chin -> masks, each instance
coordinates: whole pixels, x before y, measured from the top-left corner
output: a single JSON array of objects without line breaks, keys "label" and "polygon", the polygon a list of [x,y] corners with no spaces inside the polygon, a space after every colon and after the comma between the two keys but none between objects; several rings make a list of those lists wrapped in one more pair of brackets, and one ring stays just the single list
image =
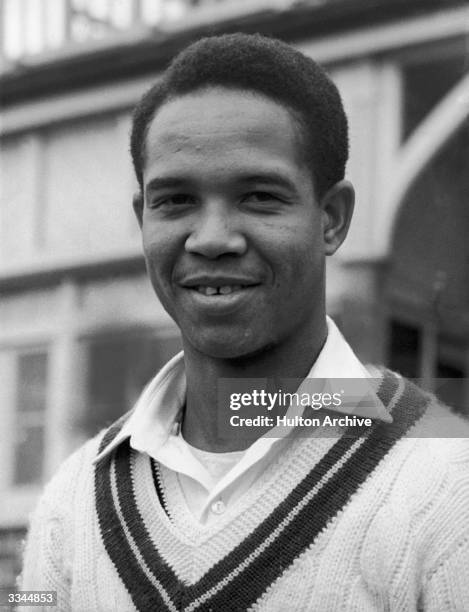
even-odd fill
[{"label": "chin", "polygon": [[191,338],[187,340],[195,350],[209,357],[216,359],[243,360],[251,358],[261,354],[272,347],[272,343],[260,343],[258,338],[254,339],[250,334],[246,333],[242,334],[232,335],[225,335],[220,333],[211,337],[197,338]]}]

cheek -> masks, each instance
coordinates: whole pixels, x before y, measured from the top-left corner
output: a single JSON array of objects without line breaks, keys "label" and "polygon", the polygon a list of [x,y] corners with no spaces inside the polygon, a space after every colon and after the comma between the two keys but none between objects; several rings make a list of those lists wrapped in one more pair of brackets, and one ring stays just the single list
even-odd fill
[{"label": "cheek", "polygon": [[317,281],[321,274],[322,267],[324,264],[324,253],[321,244],[317,238],[311,234],[309,234],[302,228],[297,228],[296,232],[287,240],[281,240],[277,242],[275,253],[276,267],[278,271],[277,278],[277,283],[292,285],[296,291],[301,291],[304,285]]},{"label": "cheek", "polygon": [[172,318],[176,320],[173,304],[172,286],[171,281],[174,267],[173,260],[171,256],[171,242],[166,239],[162,236],[157,236],[153,233],[149,237],[148,232],[144,232],[142,241],[147,273],[155,294],[165,309]]},{"label": "cheek", "polygon": [[143,250],[147,263],[148,268],[152,271],[153,276],[158,275],[162,278],[153,280],[166,281],[168,276],[171,272],[172,265],[175,251],[174,242],[167,233],[159,231],[157,232],[144,229],[142,235]]}]

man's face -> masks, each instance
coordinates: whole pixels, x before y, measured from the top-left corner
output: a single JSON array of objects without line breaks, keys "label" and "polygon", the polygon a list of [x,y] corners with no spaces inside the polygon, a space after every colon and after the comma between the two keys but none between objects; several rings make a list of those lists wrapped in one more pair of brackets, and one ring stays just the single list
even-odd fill
[{"label": "man's face", "polygon": [[316,199],[311,170],[304,164],[298,127],[288,110],[268,98],[248,92],[217,87],[203,90],[167,102],[157,113],[148,130],[144,172],[144,205],[141,219],[145,257],[152,284],[164,307],[180,327],[184,341],[203,354],[220,358],[243,357],[296,338],[300,340],[311,334],[318,317],[323,317],[324,269],[323,214]]}]

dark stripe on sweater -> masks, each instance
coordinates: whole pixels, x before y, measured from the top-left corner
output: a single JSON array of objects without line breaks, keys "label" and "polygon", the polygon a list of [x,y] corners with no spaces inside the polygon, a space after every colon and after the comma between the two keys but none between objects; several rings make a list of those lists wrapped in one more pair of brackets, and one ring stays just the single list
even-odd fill
[{"label": "dark stripe on sweater", "polygon": [[[344,437],[336,443],[330,451],[303,482],[299,484],[286,500],[257,528],[254,535],[246,539],[242,546],[231,553],[215,566],[195,585],[185,587],[174,575],[172,571],[151,543],[151,538],[144,525],[142,517],[134,504],[135,495],[133,491],[129,460],[123,457],[117,464],[117,477],[120,500],[132,500],[132,505],[121,501],[122,510],[127,524],[135,541],[139,543],[142,556],[149,567],[155,568],[155,572],[174,602],[179,607],[189,603],[235,569],[244,557],[253,551],[272,531],[279,523],[303,498],[306,493],[317,483],[354,443],[354,438]],[[394,388],[398,387],[396,382]]]},{"label": "dark stripe on sweater", "polygon": [[[143,611],[153,609],[166,610],[166,605],[157,590],[148,578],[137,560],[124,532],[114,504],[111,486],[111,461],[107,461],[97,465],[95,471],[95,491],[97,515],[102,539],[107,552],[128,592],[136,608]],[[129,455],[128,444],[122,444],[116,451],[116,460],[121,462],[123,457]]]},{"label": "dark stripe on sweater", "polygon": [[136,502],[131,467],[130,452],[124,452],[116,457],[116,476],[118,493],[123,517],[134,540],[138,544],[139,550],[148,567],[152,569],[153,573],[161,583],[173,601],[176,605],[182,589],[185,588],[175,575],[172,569],[165,561],[153,544],[151,536],[146,527],[142,516]]},{"label": "dark stripe on sweater", "polygon": [[132,411],[128,411],[117,420],[105,431],[100,443],[99,446],[98,454],[102,452],[114,439],[120,431],[125,423],[131,415]]},{"label": "dark stripe on sweater", "polygon": [[150,458],[152,475],[154,485],[160,505],[170,520],[171,519],[164,497],[162,486],[160,481],[161,477],[161,474],[159,470],[157,462],[152,458]]}]

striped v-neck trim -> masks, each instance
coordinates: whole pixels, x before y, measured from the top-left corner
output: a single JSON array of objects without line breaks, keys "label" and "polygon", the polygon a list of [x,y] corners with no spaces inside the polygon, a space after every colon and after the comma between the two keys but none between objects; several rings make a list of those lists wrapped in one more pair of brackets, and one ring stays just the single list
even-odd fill
[{"label": "striped v-neck trim", "polygon": [[[429,402],[429,398],[407,381],[393,412],[394,422],[388,425],[377,423],[360,437],[345,434],[339,438],[314,467],[253,531],[193,583],[181,581],[151,538],[137,504],[132,473],[131,455],[128,443],[122,443],[108,460],[98,464],[95,469],[96,505],[103,544],[138,610],[156,609],[161,610],[247,610],[283,574],[300,555],[314,543],[318,535],[343,508],[393,446],[423,415]],[[377,395],[386,407],[392,404],[403,381],[390,373],[385,374]],[[108,431],[101,444],[102,449],[120,429],[118,425]]]}]

